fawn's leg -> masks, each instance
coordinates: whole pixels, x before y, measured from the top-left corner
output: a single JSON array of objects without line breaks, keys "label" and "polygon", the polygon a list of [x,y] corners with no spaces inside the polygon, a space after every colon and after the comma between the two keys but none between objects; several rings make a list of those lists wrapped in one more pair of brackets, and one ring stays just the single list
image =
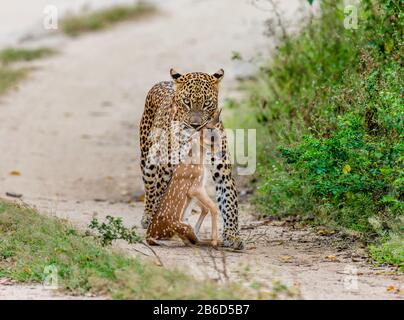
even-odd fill
[{"label": "fawn's leg", "polygon": [[200,228],[205,218],[209,211],[207,208],[199,203],[200,206],[202,210],[198,220],[194,228],[195,233],[198,234],[199,234]]},{"label": "fawn's leg", "polygon": [[156,241],[159,237],[158,231],[157,233],[156,230],[152,224],[154,223],[152,221],[150,225],[149,223],[149,226],[147,230],[146,236],[146,240],[147,244],[152,245],[158,245],[158,243]]},{"label": "fawn's leg", "polygon": [[174,232],[182,239],[185,244],[196,244],[198,243],[198,239],[192,227],[189,225],[185,223],[181,222],[174,222],[171,227]]},{"label": "fawn's leg", "polygon": [[146,241],[148,245],[155,246],[159,245],[155,240],[154,238],[149,237],[145,239],[147,240]]},{"label": "fawn's leg", "polygon": [[170,221],[161,216],[157,217],[156,215],[155,217],[153,217],[147,229],[146,236],[146,242],[150,245],[157,245],[159,244],[155,241],[157,240],[170,239],[173,235],[173,231],[171,230]]},{"label": "fawn's leg", "polygon": [[204,188],[199,188],[191,191],[191,195],[197,199],[200,203],[210,211],[211,215],[212,228],[211,232],[212,236],[212,245],[216,247],[218,243],[217,236],[217,221],[218,211],[215,204],[211,198],[209,196]]}]

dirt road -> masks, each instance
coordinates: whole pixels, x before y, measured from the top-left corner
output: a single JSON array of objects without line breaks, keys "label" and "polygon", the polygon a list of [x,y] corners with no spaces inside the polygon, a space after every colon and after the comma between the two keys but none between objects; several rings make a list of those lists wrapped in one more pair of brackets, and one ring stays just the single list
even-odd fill
[{"label": "dirt road", "polygon": [[[252,72],[259,53],[266,54],[274,43],[264,36],[264,22],[272,13],[252,6],[251,1],[217,0],[195,1],[173,0],[160,5],[160,13],[147,19],[122,24],[103,32],[85,35],[73,40],[62,37],[41,38],[25,45],[54,45],[60,53],[55,57],[29,64],[36,69],[18,90],[0,98],[0,196],[4,198],[6,192],[22,193],[24,201],[45,212],[68,219],[84,229],[94,214],[101,218],[109,214],[122,217],[127,224],[139,226],[144,204],[132,200],[143,193],[139,169],[138,126],[146,93],[155,82],[168,79],[170,66],[180,71],[202,71],[213,72],[222,67],[226,72],[221,92],[221,99],[235,95],[236,78]],[[385,274],[389,269],[370,269],[359,251],[340,249],[327,238],[316,236],[303,230],[295,230],[272,223],[272,224],[242,231],[250,241],[246,251],[241,253],[226,252],[227,276],[217,270],[223,261],[221,253],[204,249],[189,249],[174,241],[156,249],[166,266],[182,268],[198,277],[225,278],[246,283],[259,282],[265,287],[271,287],[275,279],[295,288],[296,297],[334,299],[343,298],[401,298],[398,294],[387,292],[386,287],[392,284],[399,289],[402,278]],[[280,1],[282,11],[287,18],[297,17],[300,0]],[[244,208],[241,213],[243,225],[252,222],[251,208]],[[134,254],[145,248],[118,244]],[[233,51],[241,53],[243,61],[231,61]],[[0,285],[0,299],[8,295],[6,287]],[[11,176],[10,171],[19,171],[21,176]],[[21,293],[22,299],[33,297]]]}]

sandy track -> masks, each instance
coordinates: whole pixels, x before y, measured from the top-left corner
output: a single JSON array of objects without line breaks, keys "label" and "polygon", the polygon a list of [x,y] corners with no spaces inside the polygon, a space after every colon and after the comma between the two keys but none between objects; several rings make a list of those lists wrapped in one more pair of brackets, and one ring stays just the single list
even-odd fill
[{"label": "sandy track", "polygon": [[102,297],[80,296],[71,296],[63,294],[55,290],[51,289],[47,289],[40,285],[19,285],[12,284],[8,285],[0,285],[0,300],[95,300],[106,299]]},{"label": "sandy track", "polygon": [[[36,69],[17,91],[0,98],[0,118],[2,122],[0,129],[0,194],[2,198],[6,192],[22,193],[24,201],[44,211],[69,220],[84,229],[94,214],[102,218],[109,214],[122,217],[127,225],[139,225],[144,205],[138,202],[127,203],[143,193],[139,170],[138,125],[147,91],[156,82],[168,79],[168,69],[173,66],[179,71],[200,70],[214,72],[222,66],[226,72],[221,93],[222,99],[233,95],[237,77],[253,71],[253,65],[247,62],[231,61],[232,51],[239,51],[245,60],[256,57],[257,51],[265,54],[272,44],[263,34],[263,22],[271,13],[254,8],[246,1],[222,0],[194,1],[174,0],[164,5],[160,14],[144,20],[124,24],[101,33],[86,35],[74,40],[62,38],[44,39],[40,42],[56,44],[61,53],[50,59],[32,64]],[[397,294],[387,292],[386,287],[391,284],[398,288],[403,278],[383,275],[384,270],[371,270],[362,258],[353,259],[352,252],[344,250],[338,252],[336,246],[304,231],[294,231],[276,224],[256,228],[251,235],[257,242],[242,253],[226,252],[229,279],[246,283],[258,281],[269,287],[275,278],[298,287],[302,298],[399,298]],[[221,263],[221,252],[183,247],[180,243],[174,241],[156,249],[166,266],[182,268],[198,277],[218,278],[220,274],[213,268],[214,262]],[[345,279],[346,265],[353,265],[358,271],[358,289],[346,290]],[[298,0],[281,2],[287,17],[294,17]],[[242,210],[242,221],[247,224],[251,219],[251,208]],[[135,255],[137,250],[148,251],[140,246],[119,245]],[[28,298],[33,297],[12,288],[15,297]],[[49,293],[37,288],[35,297],[49,297]],[[0,286],[0,298],[7,296],[7,288]],[[328,262],[326,255],[335,255],[338,261]],[[10,176],[12,170],[20,171],[22,176]],[[247,267],[251,270],[248,277],[244,271]],[[249,237],[249,229],[244,234]]]}]

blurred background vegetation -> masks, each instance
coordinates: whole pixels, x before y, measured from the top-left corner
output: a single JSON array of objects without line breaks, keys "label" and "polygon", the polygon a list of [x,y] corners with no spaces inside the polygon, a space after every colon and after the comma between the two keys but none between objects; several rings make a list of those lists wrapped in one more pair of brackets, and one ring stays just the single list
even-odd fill
[{"label": "blurred background vegetation", "polygon": [[232,101],[228,105],[239,115],[242,110],[247,117],[236,117],[230,122],[238,127],[257,128],[258,146],[258,179],[255,199],[262,215],[299,216],[306,221],[327,225],[357,234],[370,244],[370,251],[376,260],[383,263],[399,264],[404,269],[403,162],[403,108],[401,66],[402,60],[403,19],[400,0],[362,0],[359,9],[358,29],[346,29],[343,22],[346,15],[342,1],[321,1],[322,16],[312,18],[310,23],[296,36],[285,36],[273,59],[263,66],[253,79],[242,83],[248,98],[239,103]]}]

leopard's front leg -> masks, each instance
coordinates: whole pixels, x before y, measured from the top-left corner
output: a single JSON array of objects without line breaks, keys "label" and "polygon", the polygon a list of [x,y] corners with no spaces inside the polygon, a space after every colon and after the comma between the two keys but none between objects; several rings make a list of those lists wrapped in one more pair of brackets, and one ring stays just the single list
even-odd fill
[{"label": "leopard's front leg", "polygon": [[239,230],[238,209],[238,197],[235,182],[232,173],[232,165],[228,151],[227,140],[224,132],[223,125],[221,125],[221,142],[222,148],[212,158],[212,175],[215,183],[216,197],[223,220],[223,245],[229,247],[240,250],[244,248],[244,244],[240,236]]},{"label": "leopard's front leg", "polygon": [[147,229],[151,221],[152,217],[153,211],[155,204],[156,181],[155,177],[157,170],[157,166],[153,164],[149,164],[142,167],[143,179],[145,191],[145,211],[141,221],[141,224],[144,229]]},{"label": "leopard's front leg", "polygon": [[153,215],[157,207],[157,203],[160,195],[161,195],[162,181],[161,173],[165,171],[162,167],[164,159],[164,153],[167,147],[167,144],[164,138],[166,134],[162,129],[153,129],[148,138],[144,143],[144,147],[147,151],[142,150],[141,168],[142,172],[145,191],[145,210],[141,222],[143,228],[147,229],[151,221]]}]

